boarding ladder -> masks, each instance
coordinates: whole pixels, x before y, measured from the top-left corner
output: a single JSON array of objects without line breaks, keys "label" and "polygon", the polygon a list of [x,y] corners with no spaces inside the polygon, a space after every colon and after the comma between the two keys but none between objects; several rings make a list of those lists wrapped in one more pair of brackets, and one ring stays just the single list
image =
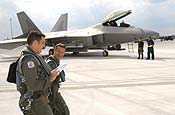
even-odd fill
[{"label": "boarding ladder", "polygon": [[134,53],[134,49],[133,42],[129,42],[131,43],[128,43],[128,52],[130,53]]}]

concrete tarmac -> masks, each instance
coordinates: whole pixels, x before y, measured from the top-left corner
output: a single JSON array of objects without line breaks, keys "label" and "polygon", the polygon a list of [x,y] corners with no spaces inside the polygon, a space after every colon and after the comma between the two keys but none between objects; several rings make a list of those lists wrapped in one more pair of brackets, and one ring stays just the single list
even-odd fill
[{"label": "concrete tarmac", "polygon": [[[166,41],[164,42],[156,41],[155,46],[155,60],[137,59],[137,44],[134,44],[134,53],[128,53],[127,44],[121,45],[127,49],[123,51],[110,51],[108,57],[102,57],[102,51],[94,50],[87,53],[81,53],[76,56],[67,54],[62,61],[68,64],[66,68],[66,82],[62,83],[60,91],[62,94],[70,109],[71,115],[175,115],[175,71],[175,41]],[[18,104],[19,93],[16,90],[16,86],[12,84],[7,83],[6,80],[8,65],[18,57],[1,53],[0,56],[0,100],[0,115],[22,115],[19,109]],[[146,58],[147,48],[146,50],[147,45],[145,41],[144,57]]]}]

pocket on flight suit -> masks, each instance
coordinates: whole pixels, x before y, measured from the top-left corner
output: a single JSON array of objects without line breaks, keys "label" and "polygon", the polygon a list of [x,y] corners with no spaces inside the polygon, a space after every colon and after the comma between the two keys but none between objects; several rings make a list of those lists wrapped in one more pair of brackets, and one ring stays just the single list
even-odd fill
[{"label": "pocket on flight suit", "polygon": [[33,103],[33,107],[34,111],[38,114],[36,115],[53,115],[53,113],[50,107],[46,102],[45,104],[44,97],[42,96],[36,99],[34,99]]},{"label": "pocket on flight suit", "polygon": [[32,104],[30,108],[31,109],[26,110],[26,106],[27,107],[29,103],[27,98],[24,98],[24,96],[21,96],[19,102],[19,106],[24,115],[35,115],[33,110],[32,109]]}]

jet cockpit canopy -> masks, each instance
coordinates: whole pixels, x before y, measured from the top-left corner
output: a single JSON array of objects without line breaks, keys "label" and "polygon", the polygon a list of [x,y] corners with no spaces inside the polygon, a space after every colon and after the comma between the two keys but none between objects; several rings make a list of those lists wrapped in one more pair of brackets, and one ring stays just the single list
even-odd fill
[{"label": "jet cockpit canopy", "polygon": [[105,18],[102,22],[103,25],[106,26],[109,24],[111,24],[115,26],[116,25],[117,27],[117,25],[116,21],[124,17],[129,15],[130,13],[131,15],[131,10],[125,10],[127,11],[120,10],[122,11],[114,11],[105,17]]}]

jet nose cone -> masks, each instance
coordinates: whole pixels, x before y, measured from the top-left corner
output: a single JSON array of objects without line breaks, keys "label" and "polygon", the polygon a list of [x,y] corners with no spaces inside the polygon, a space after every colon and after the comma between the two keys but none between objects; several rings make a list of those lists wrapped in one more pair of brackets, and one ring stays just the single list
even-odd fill
[{"label": "jet nose cone", "polygon": [[151,30],[144,30],[144,33],[145,37],[158,38],[159,37],[159,33],[156,32]]}]

